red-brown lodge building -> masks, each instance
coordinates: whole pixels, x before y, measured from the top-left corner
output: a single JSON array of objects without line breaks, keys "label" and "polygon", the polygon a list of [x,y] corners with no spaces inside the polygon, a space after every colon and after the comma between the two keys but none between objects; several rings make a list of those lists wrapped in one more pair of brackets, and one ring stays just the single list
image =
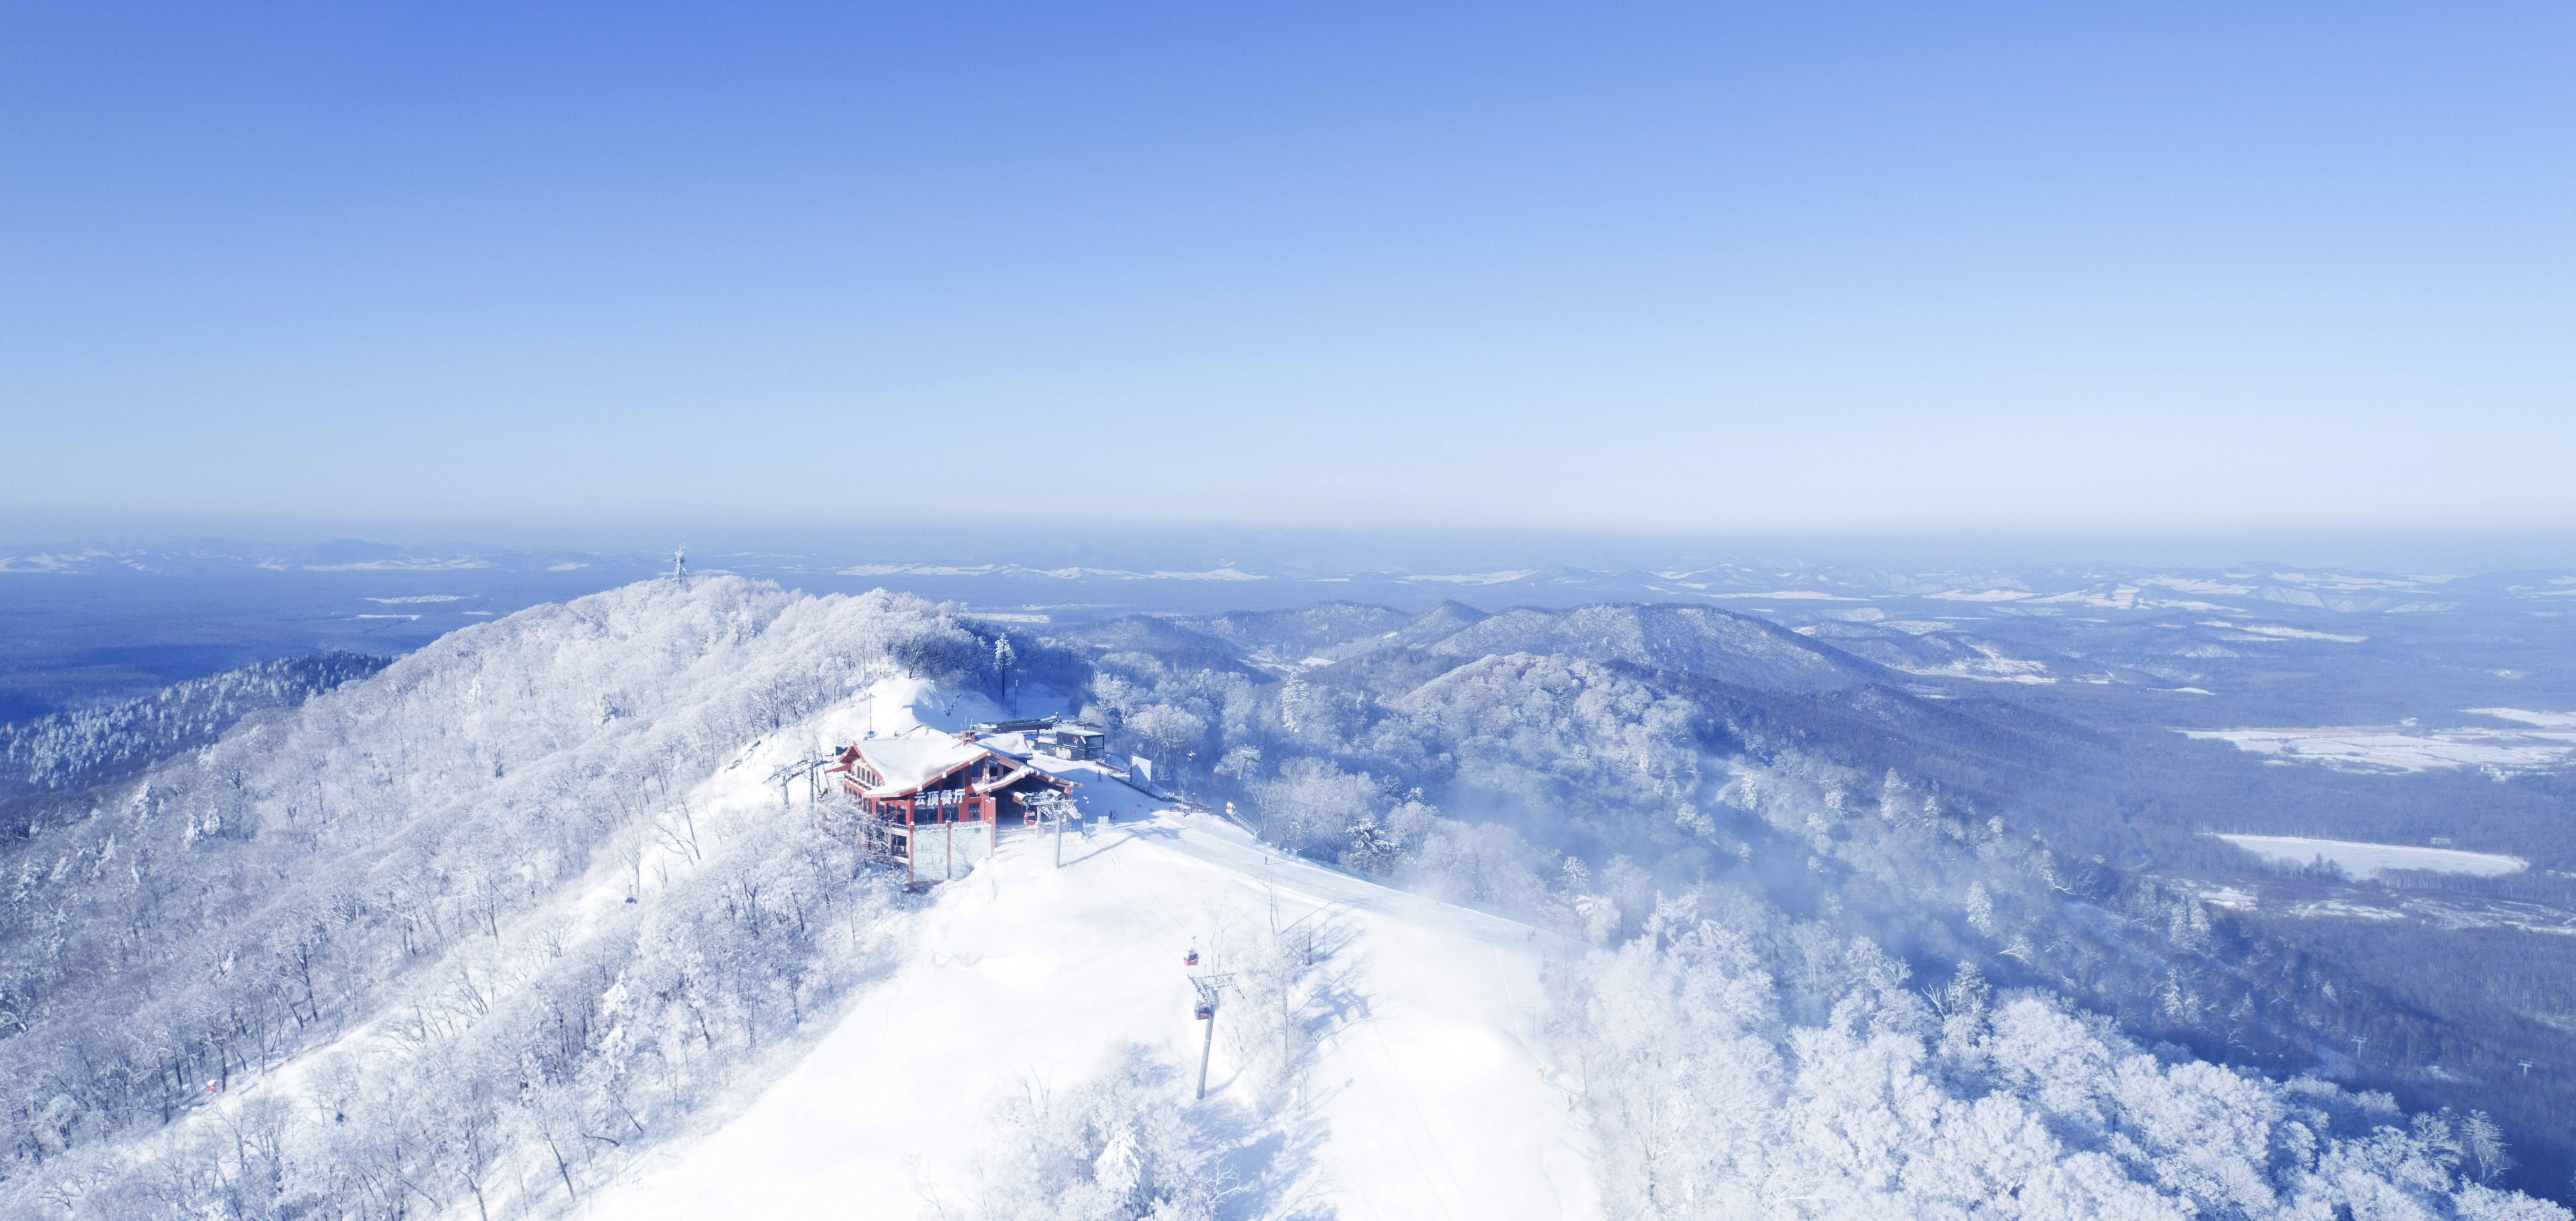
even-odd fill
[{"label": "red-brown lodge building", "polygon": [[881,831],[886,848],[911,864],[920,856],[919,829],[936,825],[952,840],[961,822],[997,837],[1002,825],[1027,826],[1030,805],[1045,794],[1067,795],[1076,785],[1035,768],[1019,759],[983,746],[971,739],[919,732],[913,736],[870,739],[849,745],[826,771],[842,773],[843,790],[858,802],[863,816]]}]

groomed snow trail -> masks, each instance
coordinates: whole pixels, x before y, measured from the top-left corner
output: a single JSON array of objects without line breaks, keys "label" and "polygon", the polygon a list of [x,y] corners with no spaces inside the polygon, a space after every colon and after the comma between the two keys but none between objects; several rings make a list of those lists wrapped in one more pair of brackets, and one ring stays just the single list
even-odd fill
[{"label": "groomed snow trail", "polygon": [[[1305,917],[1330,929],[1327,970],[1340,983],[1306,1079],[1304,1107],[1265,1119],[1286,1138],[1263,1146],[1312,1151],[1240,1215],[1404,1219],[1596,1218],[1588,1122],[1537,1030],[1544,962],[1579,949],[1515,922],[1430,900],[1276,853],[1214,817],[1174,815],[1113,781],[1087,786],[1085,805],[1120,817],[1095,837],[1067,836],[1061,871],[1043,837],[1008,839],[999,858],[942,890],[908,935],[914,946],[903,967],[868,994],[797,1064],[712,1134],[659,1152],[581,1211],[591,1218],[921,1217],[970,1197],[970,1160],[996,1154],[984,1136],[993,1099],[1029,1079],[1068,1087],[1102,1070],[1130,1044],[1145,1044],[1194,1076],[1202,1044],[1183,953],[1262,932]],[[1221,1030],[1209,1083],[1211,1104],[1227,1105],[1233,1076]],[[1192,1107],[1185,1079],[1171,1105]]]}]

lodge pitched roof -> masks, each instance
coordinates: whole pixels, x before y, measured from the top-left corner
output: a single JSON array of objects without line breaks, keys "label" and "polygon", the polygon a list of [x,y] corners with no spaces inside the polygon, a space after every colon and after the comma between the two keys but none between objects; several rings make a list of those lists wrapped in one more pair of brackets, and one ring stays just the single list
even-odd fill
[{"label": "lodge pitched roof", "polygon": [[[916,736],[871,739],[850,745],[841,755],[837,766],[828,770],[851,773],[868,797],[891,799],[908,797],[983,760],[992,760],[1007,771],[991,781],[972,785],[978,795],[988,795],[1035,775],[1059,786],[1068,785],[1016,758],[945,734],[930,733]],[[864,783],[870,771],[877,777],[877,784]],[[865,764],[866,772],[858,771],[854,764]]]}]

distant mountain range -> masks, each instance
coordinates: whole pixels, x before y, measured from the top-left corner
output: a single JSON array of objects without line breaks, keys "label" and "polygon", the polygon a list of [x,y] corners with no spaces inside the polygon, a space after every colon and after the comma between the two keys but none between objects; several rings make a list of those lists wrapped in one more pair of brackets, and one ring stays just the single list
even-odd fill
[{"label": "distant mountain range", "polygon": [[1886,668],[1767,621],[1713,608],[1669,605],[1599,604],[1562,610],[1523,607],[1490,614],[1451,600],[1417,616],[1350,602],[1328,602],[1294,610],[1161,619],[1141,615],[1076,629],[1067,635],[1082,642],[1118,648],[1199,644],[1205,652],[1231,653],[1256,668],[1283,674],[1348,662],[1393,650],[1417,649],[1453,664],[1486,656],[1518,653],[1551,654],[1672,669],[1765,690],[1822,691],[1901,678]]},{"label": "distant mountain range", "polygon": [[[2128,702],[2105,715],[2200,727],[2382,723],[2469,707],[2576,708],[2576,669],[2568,665],[2576,570],[2400,575],[2257,561],[2213,569],[2111,564],[1880,565],[1748,557],[1622,568],[1446,566],[1441,553],[1339,554],[1348,559],[1405,561],[1411,567],[1340,571],[1295,560],[1296,549],[1230,553],[1211,546],[1033,546],[1008,554],[963,549],[944,562],[898,562],[858,536],[843,550],[693,550],[692,573],[747,575],[819,595],[885,588],[959,605],[998,626],[1050,633],[1140,615],[1166,621],[1117,625],[1148,653],[1183,647],[1170,633],[1192,635],[1211,658],[1279,673],[1385,648],[1555,653],[1611,661],[1698,651],[1727,656],[1824,657],[1803,685],[1776,676],[1710,675],[1773,689],[1823,689],[1854,673],[1876,681],[2023,688],[2051,700]],[[307,547],[212,541],[165,547],[59,546],[0,553],[0,609],[11,615],[12,636],[0,642],[0,721],[143,695],[168,683],[265,658],[336,649],[396,656],[461,627],[669,573],[671,554],[336,541]]]},{"label": "distant mountain range", "polygon": [[565,551],[503,549],[462,544],[412,547],[343,539],[305,547],[212,539],[160,547],[119,547],[83,544],[18,549],[16,554],[0,555],[0,573],[103,575],[203,575],[255,570],[278,572],[511,570],[518,571],[568,571],[597,568],[640,573],[670,566],[669,557]]},{"label": "distant mountain range", "polygon": [[[778,579],[787,584],[884,584],[908,589],[930,584],[971,601],[1100,600],[1113,604],[1166,600],[1167,594],[1143,595],[1138,585],[1209,587],[1203,597],[1283,607],[1334,598],[1426,607],[1448,599],[1489,609],[1523,605],[1559,607],[1606,601],[1693,603],[1865,623],[1893,615],[2028,615],[2157,612],[2248,615],[2298,608],[2354,615],[2438,613],[2468,609],[2576,611],[2576,569],[2478,574],[2401,574],[2315,569],[2277,562],[2252,562],[2216,569],[2099,565],[2005,565],[1916,568],[1840,563],[1731,562],[1647,569],[1597,570],[1562,566],[1465,572],[1391,570],[1322,572],[1297,564],[1265,569],[1217,559],[1198,566],[1127,562],[1048,564],[1005,561],[857,560],[844,553],[732,552],[693,555],[693,569]],[[235,572],[589,572],[615,580],[670,569],[669,554],[502,548],[457,544],[416,547],[338,539],[307,547],[216,541],[151,548],[67,545],[0,554],[0,574],[184,575]]]}]

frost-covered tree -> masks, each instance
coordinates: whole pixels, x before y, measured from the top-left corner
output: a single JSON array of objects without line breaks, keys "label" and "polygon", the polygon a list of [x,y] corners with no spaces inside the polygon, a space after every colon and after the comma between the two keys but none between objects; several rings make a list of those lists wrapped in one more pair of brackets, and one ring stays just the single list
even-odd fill
[{"label": "frost-covered tree", "polygon": [[993,644],[992,666],[995,674],[996,694],[1006,701],[1012,701],[1007,706],[1016,707],[1016,689],[1013,682],[1017,665],[1016,651],[1007,635],[996,635]]},{"label": "frost-covered tree", "polygon": [[988,1221],[1216,1221],[1220,1204],[1233,1192],[1233,1179],[1220,1160],[1223,1150],[1200,1119],[1186,1114],[1178,1104],[1188,1087],[1178,1070],[1154,1059],[1142,1047],[1129,1049],[1096,1077],[1061,1090],[1031,1079],[1001,1098],[990,1119],[989,1143],[973,1160],[975,1177],[968,1215]]},{"label": "frost-covered tree", "polygon": [[1153,757],[1170,769],[1180,767],[1199,748],[1207,733],[1207,720],[1185,708],[1166,703],[1154,703],[1138,708],[1126,717],[1126,729],[1146,743]]},{"label": "frost-covered tree", "polygon": [[[1637,1218],[1916,1217],[2567,1218],[2558,1206],[2491,1190],[2479,1182],[2502,1155],[2499,1136],[2475,1118],[2401,1114],[2384,1094],[2352,1094],[2313,1078],[2279,1081],[2136,1045],[2103,1019],[2031,990],[1993,1000],[1972,966],[1930,993],[1906,989],[1907,971],[1867,940],[1823,939],[1796,965],[1763,944],[1797,930],[1740,909],[1724,923],[1668,901],[1634,941],[1566,967],[1552,980],[1557,1032],[1581,1053],[1578,1071],[1603,1143],[1603,1180],[1612,1215]],[[1809,1026],[1790,1016],[1800,999],[1824,1002],[1826,1020]]]}]

